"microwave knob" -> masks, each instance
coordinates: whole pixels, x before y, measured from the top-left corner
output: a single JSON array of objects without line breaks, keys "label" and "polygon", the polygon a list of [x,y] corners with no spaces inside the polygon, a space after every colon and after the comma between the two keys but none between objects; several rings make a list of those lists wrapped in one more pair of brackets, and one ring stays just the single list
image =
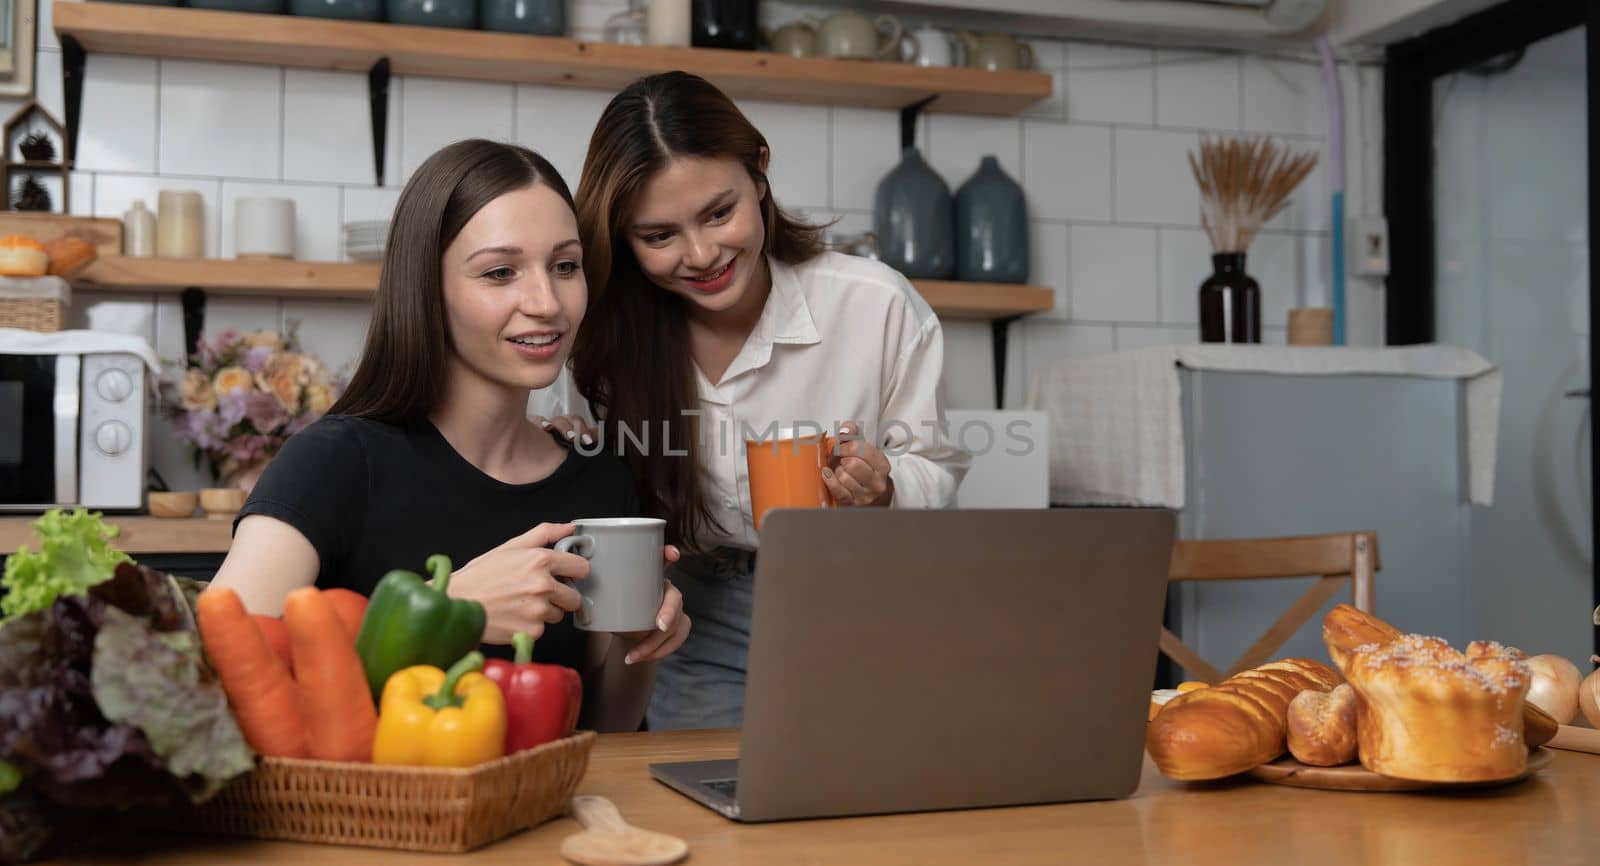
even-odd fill
[{"label": "microwave knob", "polygon": [[133,391],[133,382],[128,373],[120,369],[113,368],[103,371],[96,379],[96,389],[100,397],[109,402],[116,403],[127,399]]},{"label": "microwave knob", "polygon": [[132,443],[132,433],[129,427],[121,421],[112,420],[101,424],[96,430],[94,436],[96,447],[103,453],[110,456],[116,456],[126,451]]}]

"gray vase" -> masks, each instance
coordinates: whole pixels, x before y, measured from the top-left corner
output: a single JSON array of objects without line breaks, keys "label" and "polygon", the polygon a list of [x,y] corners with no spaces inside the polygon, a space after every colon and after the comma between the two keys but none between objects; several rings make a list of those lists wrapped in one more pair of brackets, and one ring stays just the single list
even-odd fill
[{"label": "gray vase", "polygon": [[910,278],[947,279],[954,273],[955,262],[953,239],[954,214],[949,189],[944,181],[926,162],[915,147],[906,147],[900,163],[880,181],[875,193],[874,226],[881,260]]},{"label": "gray vase", "polygon": [[484,29],[491,31],[537,35],[562,36],[566,33],[565,0],[481,0],[479,11],[480,26]]},{"label": "gray vase", "polygon": [[965,281],[1023,283],[1027,281],[1030,263],[1029,230],[1026,200],[1021,187],[1005,173],[993,155],[984,156],[977,171],[957,191],[955,202],[956,278]]}]

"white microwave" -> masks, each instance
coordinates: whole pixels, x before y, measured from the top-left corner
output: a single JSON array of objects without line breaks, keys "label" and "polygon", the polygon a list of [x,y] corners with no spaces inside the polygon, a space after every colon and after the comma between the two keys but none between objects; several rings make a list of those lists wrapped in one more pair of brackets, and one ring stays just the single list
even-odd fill
[{"label": "white microwave", "polygon": [[0,354],[0,511],[40,511],[56,506],[83,506],[96,509],[135,510],[142,508],[147,466],[147,421],[151,390],[146,362],[131,352]]}]

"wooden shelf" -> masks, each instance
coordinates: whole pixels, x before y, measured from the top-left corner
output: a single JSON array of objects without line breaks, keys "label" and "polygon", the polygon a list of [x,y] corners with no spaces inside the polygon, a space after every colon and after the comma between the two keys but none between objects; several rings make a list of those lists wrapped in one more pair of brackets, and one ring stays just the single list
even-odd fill
[{"label": "wooden shelf", "polygon": [[53,9],[55,32],[75,38],[86,51],[367,72],[379,59],[388,58],[394,74],[615,90],[648,73],[678,69],[700,74],[736,98],[898,109],[936,95],[930,110],[1009,117],[1050,96],[1053,77],[1037,71],[991,71],[961,68],[924,68],[908,64],[791,57],[772,53],[585,42],[571,39],[360,22],[111,3],[55,0]]},{"label": "wooden shelf", "polygon": [[[131,554],[152,553],[226,553],[231,542],[232,519],[164,519],[145,516],[124,516],[106,515],[105,520],[119,528],[120,532],[111,544],[115,548]],[[38,516],[0,517],[0,557],[14,553],[24,542],[32,549],[38,549],[32,527]]]},{"label": "wooden shelf", "polygon": [[380,268],[377,263],[343,263],[264,259],[233,260],[223,259],[173,259],[112,256],[97,259],[75,276],[74,281],[76,288],[93,291],[128,291],[172,293],[194,286],[216,294],[268,295],[297,298],[370,298],[376,289]]},{"label": "wooden shelf", "polygon": [[995,320],[1051,310],[1054,306],[1054,292],[1048,288],[1017,284],[960,282],[953,281],[913,280],[917,289],[942,318],[966,320]]},{"label": "wooden shelf", "polygon": [[[175,293],[192,286],[217,294],[266,295],[290,298],[370,298],[376,289],[380,268],[377,263],[343,263],[284,260],[166,259],[111,256],[98,259],[74,277],[75,286],[83,290]],[[913,284],[942,318],[969,320],[993,320],[1049,310],[1054,306],[1053,292],[1047,288],[1023,285],[917,280]]]}]

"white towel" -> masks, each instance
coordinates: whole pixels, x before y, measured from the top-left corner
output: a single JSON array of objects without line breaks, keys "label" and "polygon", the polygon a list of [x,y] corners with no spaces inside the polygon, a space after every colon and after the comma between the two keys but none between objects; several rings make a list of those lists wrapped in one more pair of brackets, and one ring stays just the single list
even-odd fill
[{"label": "white towel", "polygon": [[1181,508],[1185,505],[1185,464],[1179,366],[1202,370],[1307,375],[1392,375],[1465,380],[1469,502],[1482,505],[1492,504],[1502,375],[1498,368],[1470,350],[1437,345],[1391,348],[1238,346],[1220,345],[1162,346],[1097,356],[1057,360],[1037,373],[1031,382],[1025,408],[1044,410],[1049,416],[1051,502],[1066,505],[1139,505]]},{"label": "white towel", "polygon": [[148,342],[136,336],[88,330],[71,330],[49,333],[43,333],[20,329],[0,328],[0,354],[89,354],[122,353],[137,355],[156,375],[161,372],[160,360]]}]

